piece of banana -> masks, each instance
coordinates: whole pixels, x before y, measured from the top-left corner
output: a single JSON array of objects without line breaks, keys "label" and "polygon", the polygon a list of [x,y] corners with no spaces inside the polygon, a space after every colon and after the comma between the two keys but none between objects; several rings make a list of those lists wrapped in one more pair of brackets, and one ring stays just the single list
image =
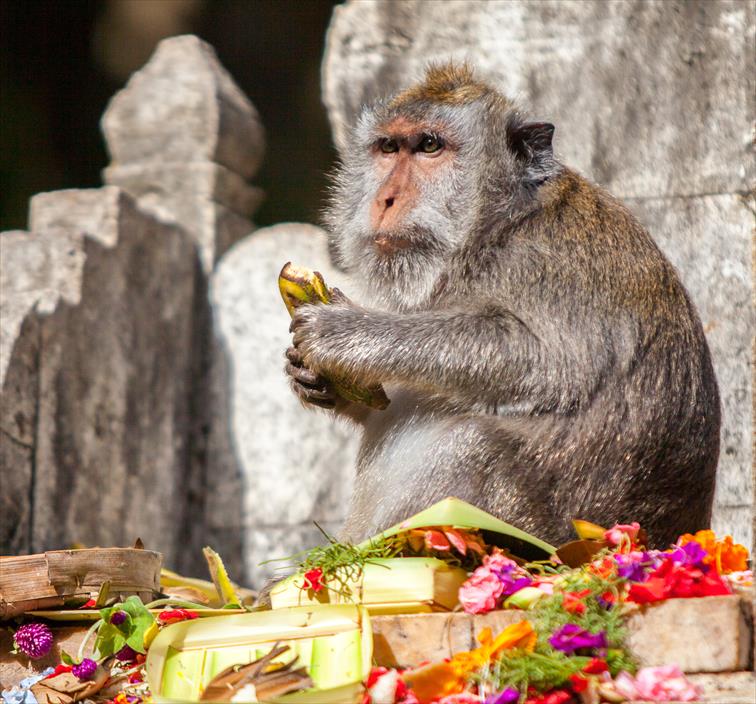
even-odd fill
[{"label": "piece of banana", "polygon": [[[289,261],[281,270],[278,281],[280,293],[288,311],[292,317],[297,307],[306,303],[316,303],[329,304],[332,299],[332,291],[327,287],[321,274],[303,267],[293,265]],[[369,407],[382,410],[388,406],[389,400],[381,386],[363,387],[341,378],[330,376],[328,378],[337,393],[344,399],[365,405]]]}]

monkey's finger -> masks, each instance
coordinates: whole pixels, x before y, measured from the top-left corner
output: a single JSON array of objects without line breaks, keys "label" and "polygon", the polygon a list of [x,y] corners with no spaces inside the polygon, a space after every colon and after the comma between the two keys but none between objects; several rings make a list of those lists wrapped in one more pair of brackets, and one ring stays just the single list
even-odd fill
[{"label": "monkey's finger", "polygon": [[301,353],[296,348],[292,346],[287,349],[285,355],[288,360],[295,366],[301,366],[303,363],[303,359]]},{"label": "monkey's finger", "polygon": [[331,303],[351,303],[350,299],[338,288],[332,288],[331,291]]},{"label": "monkey's finger", "polygon": [[287,362],[285,369],[285,373],[301,384],[313,387],[325,388],[327,383],[325,378],[313,371],[305,367],[299,367]]},{"label": "monkey's finger", "polygon": [[315,403],[318,405],[325,403],[329,403],[335,406],[336,396],[327,388],[315,389],[292,380],[291,384],[294,391],[301,400],[308,403]]}]

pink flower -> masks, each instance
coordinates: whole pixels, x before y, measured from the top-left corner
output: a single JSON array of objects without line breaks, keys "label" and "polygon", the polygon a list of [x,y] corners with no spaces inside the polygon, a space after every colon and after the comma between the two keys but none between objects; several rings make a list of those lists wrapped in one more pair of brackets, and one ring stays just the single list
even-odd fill
[{"label": "pink flower", "polygon": [[484,565],[476,569],[464,584],[459,589],[459,600],[465,612],[473,614],[489,612],[496,608],[497,601],[502,594],[504,586],[498,577],[491,570],[488,566]]},{"label": "pink flower", "polygon": [[634,678],[625,672],[621,672],[614,680],[615,689],[622,695],[629,699],[646,700],[661,702],[667,701],[684,702],[695,701],[700,698],[701,692],[697,686],[690,682],[676,664],[666,666],[641,668]]},{"label": "pink flower", "polygon": [[483,565],[489,568],[493,571],[506,571],[514,569],[519,569],[519,567],[515,561],[506,557],[502,552],[495,552],[490,555],[486,556],[483,561]]},{"label": "pink flower", "polygon": [[616,546],[620,545],[623,540],[623,536],[627,536],[627,537],[631,543],[635,540],[640,529],[639,523],[634,522],[631,524],[616,524],[604,533],[604,539],[611,545]]}]

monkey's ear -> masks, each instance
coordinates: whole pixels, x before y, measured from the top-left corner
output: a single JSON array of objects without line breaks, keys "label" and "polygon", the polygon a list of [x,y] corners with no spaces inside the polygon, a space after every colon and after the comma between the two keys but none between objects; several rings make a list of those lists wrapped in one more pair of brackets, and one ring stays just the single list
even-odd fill
[{"label": "monkey's ear", "polygon": [[508,135],[509,145],[516,155],[528,162],[543,156],[553,156],[552,140],[555,128],[553,124],[545,122],[532,122],[523,124],[510,128]]}]

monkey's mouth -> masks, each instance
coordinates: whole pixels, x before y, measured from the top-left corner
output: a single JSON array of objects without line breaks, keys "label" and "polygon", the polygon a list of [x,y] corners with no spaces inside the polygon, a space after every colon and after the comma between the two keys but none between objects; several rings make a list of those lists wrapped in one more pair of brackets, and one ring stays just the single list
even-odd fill
[{"label": "monkey's mouth", "polygon": [[375,235],[373,239],[375,246],[379,253],[386,255],[392,255],[402,250],[409,249],[414,245],[410,238],[389,234],[381,233]]}]

